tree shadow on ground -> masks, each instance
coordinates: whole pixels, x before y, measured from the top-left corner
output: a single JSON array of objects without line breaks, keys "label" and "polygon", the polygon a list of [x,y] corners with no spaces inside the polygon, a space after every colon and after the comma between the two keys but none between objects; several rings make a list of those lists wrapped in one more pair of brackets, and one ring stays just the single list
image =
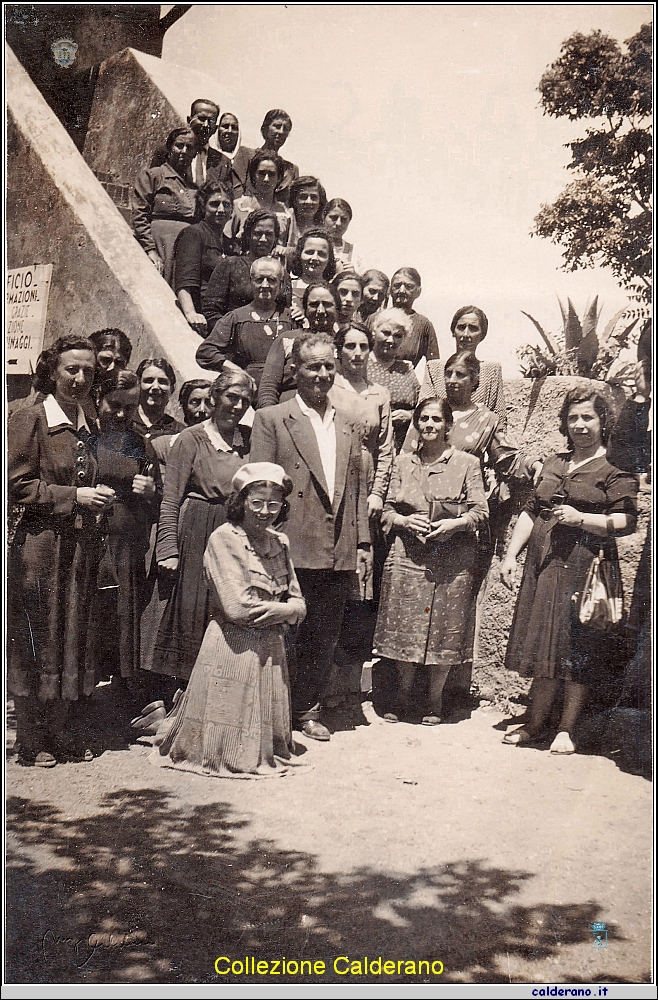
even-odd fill
[{"label": "tree shadow on ground", "polygon": [[[446,972],[440,977],[393,975],[349,977],[350,982],[509,982],[508,958],[532,963],[563,953],[564,946],[590,942],[589,926],[601,913],[596,903],[521,906],[513,900],[533,874],[492,867],[477,858],[398,877],[365,867],[344,875],[321,872],[312,855],[283,849],[267,839],[239,844],[232,831],[247,825],[227,804],[216,803],[184,809],[162,790],[140,789],[106,794],[99,811],[85,818],[70,819],[48,804],[17,797],[9,800],[7,814],[9,828],[7,974],[8,983],[89,983],[346,982],[331,969],[335,956],[442,960]],[[216,976],[213,961],[222,954],[237,959],[253,954],[258,960],[282,957],[327,962],[324,976]]]}]

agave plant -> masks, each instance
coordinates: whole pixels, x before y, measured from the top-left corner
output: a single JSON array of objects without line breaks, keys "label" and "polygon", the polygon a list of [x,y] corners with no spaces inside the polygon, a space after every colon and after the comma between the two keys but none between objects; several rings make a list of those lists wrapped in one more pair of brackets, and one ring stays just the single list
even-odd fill
[{"label": "agave plant", "polygon": [[618,383],[626,381],[632,374],[632,365],[618,362],[620,351],[629,346],[631,333],[638,321],[637,317],[627,324],[621,322],[628,308],[621,309],[608,323],[600,335],[596,332],[600,315],[597,295],[587,306],[581,321],[571,300],[567,299],[567,306],[558,298],[562,316],[562,331],[556,335],[548,333],[532,315],[521,310],[533,324],[543,340],[546,349],[531,344],[518,349],[517,353],[522,362],[522,371],[525,377],[535,378],[551,375],[579,375],[594,379]]}]

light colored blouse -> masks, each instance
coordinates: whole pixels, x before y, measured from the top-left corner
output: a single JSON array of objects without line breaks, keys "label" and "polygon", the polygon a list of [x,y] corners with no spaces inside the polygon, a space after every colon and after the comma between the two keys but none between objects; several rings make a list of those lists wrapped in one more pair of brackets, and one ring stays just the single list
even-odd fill
[{"label": "light colored blouse", "polygon": [[337,374],[328,396],[333,405],[348,412],[350,416],[360,427],[368,492],[384,500],[389,483],[393,457],[393,432],[389,391],[381,385],[369,384],[363,392],[358,393],[344,376]]},{"label": "light colored blouse", "polygon": [[266,546],[257,552],[242,526],[226,522],[211,534],[204,555],[204,572],[218,603],[211,616],[220,622],[225,621],[244,628],[273,628],[272,624],[256,624],[255,619],[263,614],[263,601],[281,601],[293,606],[305,615],[306,607],[290,557],[288,537],[272,528],[267,529]]}]

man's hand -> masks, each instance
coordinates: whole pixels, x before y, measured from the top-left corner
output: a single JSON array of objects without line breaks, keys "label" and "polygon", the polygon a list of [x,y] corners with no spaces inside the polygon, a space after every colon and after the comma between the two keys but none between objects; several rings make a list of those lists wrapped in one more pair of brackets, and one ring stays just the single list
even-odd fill
[{"label": "man's hand", "polygon": [[383,502],[382,498],[374,494],[369,494],[367,501],[368,516],[371,517],[380,514],[383,508]]}]

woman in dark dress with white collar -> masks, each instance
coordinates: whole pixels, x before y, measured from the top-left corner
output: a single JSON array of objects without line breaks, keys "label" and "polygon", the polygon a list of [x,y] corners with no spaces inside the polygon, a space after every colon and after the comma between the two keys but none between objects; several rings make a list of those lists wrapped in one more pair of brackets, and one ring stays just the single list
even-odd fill
[{"label": "woman in dark dress with white collar", "polygon": [[[18,758],[21,764],[52,767],[64,756],[90,760],[94,756],[87,742],[88,700],[94,691],[95,677],[87,662],[87,645],[101,538],[98,518],[112,508],[114,491],[98,483],[98,469],[93,447],[96,426],[85,414],[96,369],[96,353],[91,341],[73,335],[58,340],[39,357],[33,385],[46,396],[41,402],[12,416],[9,426],[8,482],[10,503],[20,504],[23,510],[9,554],[8,617],[8,690],[16,702]],[[74,705],[77,719],[71,718]]]}]

